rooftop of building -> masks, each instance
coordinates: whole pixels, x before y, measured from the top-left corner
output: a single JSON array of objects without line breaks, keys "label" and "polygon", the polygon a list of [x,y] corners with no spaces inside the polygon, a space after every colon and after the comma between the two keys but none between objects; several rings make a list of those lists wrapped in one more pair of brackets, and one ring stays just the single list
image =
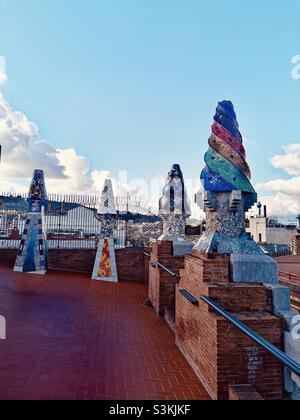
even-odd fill
[{"label": "rooftop of building", "polygon": [[0,399],[81,399],[123,400],[128,399],[141,400],[145,399],[164,400],[189,400],[210,399],[208,395],[192,370],[175,345],[173,333],[162,319],[156,316],[153,310],[144,304],[147,294],[147,287],[144,283],[130,282],[122,282],[117,285],[91,281],[88,275],[50,271],[46,278],[12,272],[10,267],[0,266],[0,299],[1,315],[5,316],[7,321],[7,340],[0,341]]}]

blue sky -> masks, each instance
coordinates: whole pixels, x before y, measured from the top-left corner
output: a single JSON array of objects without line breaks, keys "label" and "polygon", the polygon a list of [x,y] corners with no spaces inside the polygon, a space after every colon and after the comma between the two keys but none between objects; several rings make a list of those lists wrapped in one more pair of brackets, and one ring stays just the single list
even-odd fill
[{"label": "blue sky", "polygon": [[247,140],[246,147],[254,183],[265,183],[274,179],[289,180],[290,176],[282,167],[276,169],[269,161],[274,156],[283,154],[282,145],[300,142],[300,83],[291,77],[292,57],[300,53],[300,2],[296,0],[254,0],[247,2],[240,0],[216,0],[212,2],[194,0],[2,0],[0,36],[0,54],[6,57],[8,81],[0,88],[12,108],[19,110],[38,125],[42,136],[55,148],[75,148],[78,154],[86,157],[92,170],[109,170],[114,177],[120,169],[128,170],[130,178],[149,177],[166,173],[172,163],[179,162],[187,178],[199,177],[216,104],[220,99],[231,99],[235,105],[242,133]]}]

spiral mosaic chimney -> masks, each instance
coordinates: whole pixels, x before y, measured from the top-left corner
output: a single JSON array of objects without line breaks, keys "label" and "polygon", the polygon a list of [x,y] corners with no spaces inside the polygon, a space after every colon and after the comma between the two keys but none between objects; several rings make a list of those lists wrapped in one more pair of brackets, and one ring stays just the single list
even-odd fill
[{"label": "spiral mosaic chimney", "polygon": [[160,241],[173,241],[173,251],[175,256],[185,255],[192,251],[192,244],[186,240],[185,230],[187,218],[192,214],[188,200],[183,174],[179,164],[174,164],[168,174],[161,198],[159,202],[159,214],[163,221],[163,233],[159,240]]},{"label": "spiral mosaic chimney", "polygon": [[257,195],[251,183],[251,172],[246,159],[246,154],[235,111],[233,105],[230,101],[223,101],[218,104],[212,127],[212,131],[209,141],[209,148],[204,158],[206,166],[200,175],[204,190],[202,198],[202,207],[206,214],[206,230],[196,245],[195,250],[206,253],[231,254],[231,273],[232,281],[239,282],[278,283],[277,264],[273,259],[265,255],[259,245],[250,238],[245,229],[245,214],[257,201]]},{"label": "spiral mosaic chimney", "polygon": [[22,235],[17,257],[16,262],[14,267],[14,271],[19,272],[30,273],[42,275],[46,274],[47,270],[47,238],[46,229],[44,221],[44,210],[48,203],[47,199],[44,175],[43,170],[35,170],[33,176],[29,191],[27,200],[28,204],[28,213],[26,218],[25,227]]}]

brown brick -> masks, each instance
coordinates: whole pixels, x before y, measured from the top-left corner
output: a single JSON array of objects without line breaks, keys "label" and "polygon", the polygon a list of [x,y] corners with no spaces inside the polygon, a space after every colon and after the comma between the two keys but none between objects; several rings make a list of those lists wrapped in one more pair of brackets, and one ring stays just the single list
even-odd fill
[{"label": "brown brick", "polygon": [[[81,249],[50,249],[48,252],[48,266],[49,270],[54,270],[74,272],[92,274],[96,254],[96,250],[90,249],[85,250]],[[148,275],[145,280],[145,265],[144,248],[129,248],[116,250],[116,258],[118,270],[119,281],[136,281],[143,282],[148,281]],[[18,250],[0,250],[0,263],[3,265],[8,265],[13,268]]]},{"label": "brown brick", "polygon": [[154,260],[158,261],[177,274],[179,274],[180,270],[184,267],[184,257],[173,257],[173,246],[172,242],[158,242],[153,246],[149,266],[149,298],[157,314],[164,316],[167,310],[174,314],[175,312],[175,303],[176,285],[178,280],[156,265],[155,265]]},{"label": "brown brick", "polygon": [[243,400],[241,401],[251,400],[255,401],[256,400],[263,400],[262,396],[255,390],[253,386],[249,385],[235,385],[229,387],[229,400]]}]

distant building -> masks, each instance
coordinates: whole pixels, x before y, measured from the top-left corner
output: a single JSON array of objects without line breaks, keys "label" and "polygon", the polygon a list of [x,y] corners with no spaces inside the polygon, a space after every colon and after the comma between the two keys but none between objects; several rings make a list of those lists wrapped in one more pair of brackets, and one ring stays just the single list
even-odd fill
[{"label": "distant building", "polygon": [[293,255],[300,255],[300,235],[298,234],[292,238],[291,246],[291,250]]},{"label": "distant building", "polygon": [[249,218],[249,226],[247,229],[247,231],[256,242],[261,244],[284,245],[290,246],[292,239],[297,233],[296,225],[285,225],[277,222],[264,217],[256,218]]},{"label": "distant building", "polygon": [[277,253],[287,252],[290,251],[293,238],[297,235],[297,227],[296,223],[286,224],[279,223],[276,219],[268,217],[266,207],[265,205],[262,213],[262,207],[260,203],[258,203],[258,215],[248,219],[247,233],[249,233],[252,238],[264,248],[266,248],[266,252]]}]

